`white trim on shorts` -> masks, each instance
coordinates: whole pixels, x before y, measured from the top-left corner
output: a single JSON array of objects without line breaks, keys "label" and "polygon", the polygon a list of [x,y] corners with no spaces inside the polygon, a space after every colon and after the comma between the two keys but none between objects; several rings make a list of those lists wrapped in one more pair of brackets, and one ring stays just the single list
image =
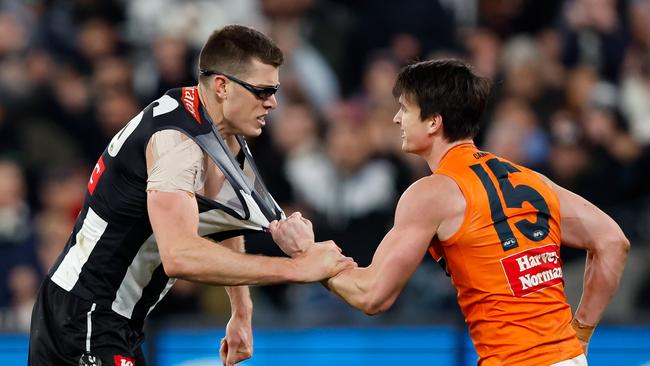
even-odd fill
[{"label": "white trim on shorts", "polygon": [[91,309],[87,312],[87,325],[86,346],[86,352],[90,353],[90,345],[92,329],[92,322],[91,317],[92,313],[96,308],[96,303],[92,303]]},{"label": "white trim on shorts", "polygon": [[587,360],[584,354],[582,354],[574,358],[549,365],[552,366],[587,366]]}]

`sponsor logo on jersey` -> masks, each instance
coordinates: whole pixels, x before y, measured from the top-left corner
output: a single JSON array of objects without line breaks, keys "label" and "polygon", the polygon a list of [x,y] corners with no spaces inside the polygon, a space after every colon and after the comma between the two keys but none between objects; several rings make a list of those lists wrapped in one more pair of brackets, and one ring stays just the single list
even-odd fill
[{"label": "sponsor logo on jersey", "polygon": [[102,157],[100,157],[95,166],[90,177],[87,187],[89,192],[90,192],[90,195],[93,195],[97,184],[101,176],[105,170],[105,166]]},{"label": "sponsor logo on jersey", "polygon": [[102,366],[102,362],[100,358],[97,356],[90,353],[86,352],[81,357],[79,361],[79,366]]},{"label": "sponsor logo on jersey", "polygon": [[192,115],[199,124],[201,124],[201,117],[199,111],[199,96],[197,87],[182,87],[182,102],[187,111]]},{"label": "sponsor logo on jersey", "polygon": [[115,366],[136,366],[135,359],[123,356],[118,355],[114,355],[114,362]]},{"label": "sponsor logo on jersey", "polygon": [[533,248],[501,259],[501,263],[512,291],[515,296],[520,297],[563,283],[563,277],[559,252],[559,246],[555,244],[551,244],[545,246]]}]

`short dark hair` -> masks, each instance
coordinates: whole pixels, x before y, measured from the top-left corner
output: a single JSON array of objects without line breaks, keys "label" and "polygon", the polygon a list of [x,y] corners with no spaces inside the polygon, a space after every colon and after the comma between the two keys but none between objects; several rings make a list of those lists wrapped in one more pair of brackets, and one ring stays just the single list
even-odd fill
[{"label": "short dark hair", "polygon": [[422,120],[438,114],[442,117],[444,138],[452,142],[469,138],[473,138],[477,135],[480,128],[479,122],[491,89],[491,82],[486,78],[477,76],[467,64],[459,60],[451,59],[418,62],[404,67],[399,74],[392,93],[396,98],[403,94],[409,102],[416,102],[421,109],[420,116]]},{"label": "short dark hair", "polygon": [[[283,63],[283,53],[278,47],[269,37],[254,29],[240,25],[229,25],[213,32],[202,49],[199,56],[199,71],[203,70],[208,71],[217,71],[236,76],[242,76],[247,72],[250,61],[257,59],[263,63],[277,67]],[[204,77],[199,73],[200,77]]]}]

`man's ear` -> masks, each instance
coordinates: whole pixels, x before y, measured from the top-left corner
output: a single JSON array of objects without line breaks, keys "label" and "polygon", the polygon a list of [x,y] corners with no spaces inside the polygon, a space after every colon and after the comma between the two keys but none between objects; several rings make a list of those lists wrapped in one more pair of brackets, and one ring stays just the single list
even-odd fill
[{"label": "man's ear", "polygon": [[210,83],[210,89],[221,99],[225,99],[227,95],[226,88],[227,83],[225,78],[218,75],[212,79]]},{"label": "man's ear", "polygon": [[434,134],[438,131],[442,129],[443,124],[443,120],[441,115],[439,114],[434,114],[426,120],[427,125],[430,134]]}]

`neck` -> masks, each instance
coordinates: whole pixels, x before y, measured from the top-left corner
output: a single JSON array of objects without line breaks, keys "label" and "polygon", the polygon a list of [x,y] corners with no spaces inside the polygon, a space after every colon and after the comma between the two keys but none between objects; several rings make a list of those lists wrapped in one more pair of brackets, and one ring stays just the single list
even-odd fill
[{"label": "neck", "polygon": [[198,85],[198,92],[200,101],[206,110],[213,124],[228,146],[232,153],[236,154],[239,150],[239,145],[233,132],[228,129],[224,120],[223,108],[221,103],[214,98],[207,97],[210,95],[209,91],[205,90],[205,86],[200,83]]},{"label": "neck", "polygon": [[470,143],[474,144],[472,139],[467,139],[451,142],[444,139],[440,139],[437,143],[432,144],[432,147],[427,156],[421,156],[426,160],[429,167],[432,172],[436,170],[445,154],[454,147],[463,144]]}]

